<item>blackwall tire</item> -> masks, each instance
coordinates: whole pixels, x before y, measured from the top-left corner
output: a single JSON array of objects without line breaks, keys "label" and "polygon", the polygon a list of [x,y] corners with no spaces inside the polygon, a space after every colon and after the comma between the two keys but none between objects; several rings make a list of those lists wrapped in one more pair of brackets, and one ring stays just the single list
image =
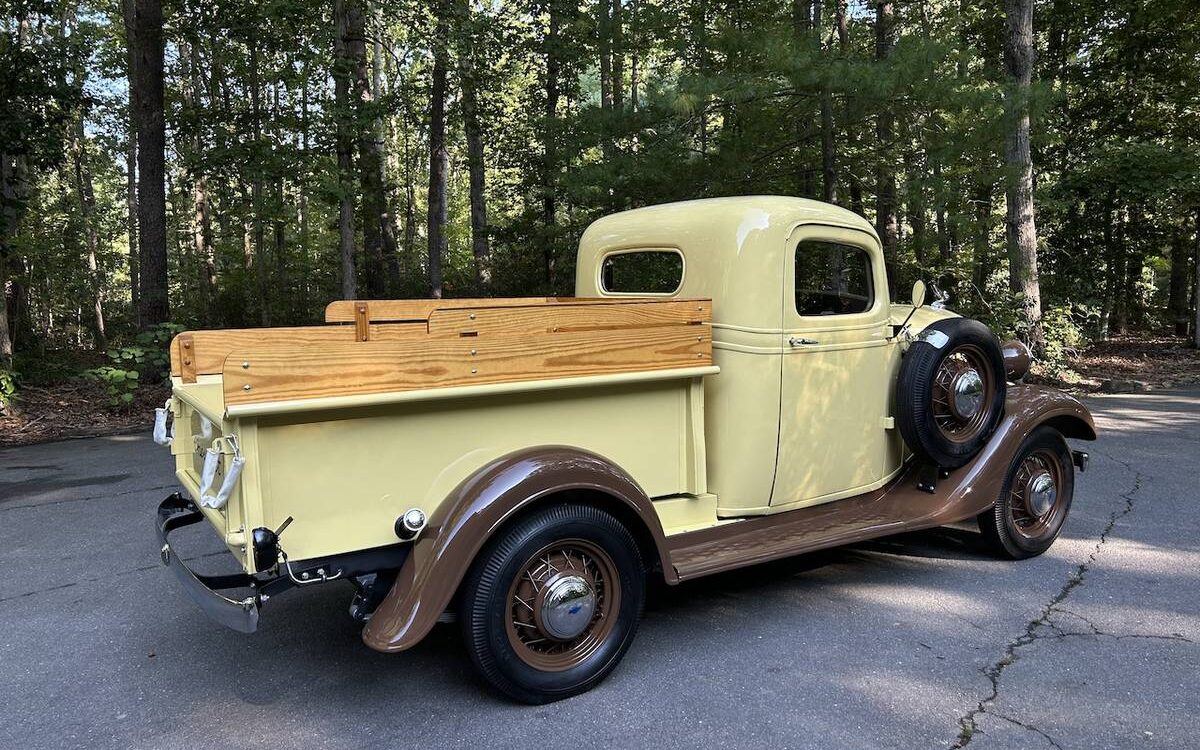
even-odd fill
[{"label": "blackwall tire", "polygon": [[[476,559],[460,591],[460,616],[463,636],[469,655],[485,680],[505,695],[523,703],[544,704],[584,692],[598,684],[615,668],[633,640],[644,606],[646,576],[638,545],[628,530],[613,516],[593,506],[572,503],[547,507],[520,519],[493,538]],[[574,588],[574,600],[563,599],[562,591]]]},{"label": "blackwall tire", "polygon": [[1005,367],[1000,343],[987,326],[972,319],[953,318],[936,321],[922,331],[904,355],[896,385],[895,400],[898,427],[905,442],[916,455],[940,467],[952,469],[967,463],[982,449],[1002,418],[1006,392]]},{"label": "blackwall tire", "polygon": [[[1022,443],[1009,469],[1001,492],[994,506],[976,518],[987,547],[997,556],[1009,559],[1023,559],[1039,555],[1046,551],[1058,537],[1067,518],[1073,497],[1074,467],[1069,447],[1061,434],[1052,427],[1044,426],[1038,428]],[[1050,499],[1039,493],[1038,483],[1047,480],[1053,485],[1054,496]]]}]

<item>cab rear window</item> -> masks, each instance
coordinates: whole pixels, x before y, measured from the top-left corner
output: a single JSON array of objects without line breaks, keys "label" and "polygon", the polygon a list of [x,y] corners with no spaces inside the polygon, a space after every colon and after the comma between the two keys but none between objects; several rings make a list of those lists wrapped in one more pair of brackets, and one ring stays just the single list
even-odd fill
[{"label": "cab rear window", "polygon": [[684,266],[681,254],[674,250],[638,250],[613,254],[606,257],[602,263],[601,282],[604,292],[618,294],[672,294],[681,287]]}]

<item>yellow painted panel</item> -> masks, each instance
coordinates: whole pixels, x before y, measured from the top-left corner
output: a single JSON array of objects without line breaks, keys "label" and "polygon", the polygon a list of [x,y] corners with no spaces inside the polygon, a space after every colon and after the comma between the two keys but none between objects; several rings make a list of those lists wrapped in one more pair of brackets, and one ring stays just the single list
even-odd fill
[{"label": "yellow painted panel", "polygon": [[542,445],[567,445],[594,451],[624,468],[651,497],[687,493],[690,482],[683,447],[691,444],[688,395],[690,379],[604,387],[508,394],[504,396],[396,404],[371,408],[259,418],[257,459],[262,471],[262,524],[274,528],[290,515],[296,520],[282,536],[282,547],[295,560],[396,543],[393,521],[408,508],[420,507],[429,515],[458,483],[492,460],[519,449]]}]

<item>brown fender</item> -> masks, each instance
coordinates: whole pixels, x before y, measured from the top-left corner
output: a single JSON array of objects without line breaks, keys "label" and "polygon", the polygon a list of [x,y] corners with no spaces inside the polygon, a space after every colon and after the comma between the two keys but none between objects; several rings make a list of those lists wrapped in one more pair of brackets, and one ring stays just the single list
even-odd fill
[{"label": "brown fender", "polygon": [[490,536],[516,513],[542,498],[561,493],[576,493],[601,504],[631,526],[631,532],[646,545],[646,555],[656,554],[669,583],[678,580],[666,556],[666,544],[661,524],[649,498],[628,474],[599,455],[562,445],[521,450],[488,464],[459,485],[435,511],[400,572],[393,587],[363,630],[363,641],[377,651],[392,652],[410,648],[426,635],[449,604],[469,567]]}]

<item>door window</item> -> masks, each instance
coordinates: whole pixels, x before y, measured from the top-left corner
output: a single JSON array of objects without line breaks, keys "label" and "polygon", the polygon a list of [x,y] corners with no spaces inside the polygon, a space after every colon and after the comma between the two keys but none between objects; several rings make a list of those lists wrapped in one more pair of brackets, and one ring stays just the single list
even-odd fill
[{"label": "door window", "polygon": [[824,316],[857,314],[869,311],[874,305],[874,292],[870,256],[864,249],[850,245],[823,241],[803,241],[798,244],[796,251],[795,280],[795,305],[800,316]]}]

